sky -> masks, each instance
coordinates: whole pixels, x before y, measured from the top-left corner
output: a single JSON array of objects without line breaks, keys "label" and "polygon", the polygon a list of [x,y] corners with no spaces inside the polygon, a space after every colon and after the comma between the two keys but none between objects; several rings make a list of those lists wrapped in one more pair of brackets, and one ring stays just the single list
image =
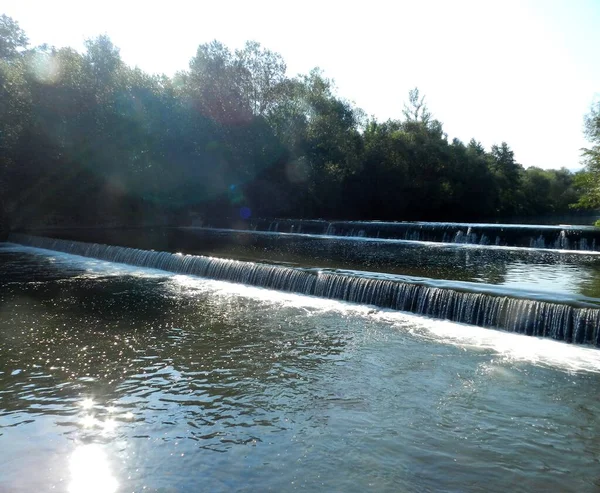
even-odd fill
[{"label": "sky", "polygon": [[588,145],[583,134],[583,118],[594,101],[600,100],[600,0],[409,0],[372,0],[365,2],[327,0],[294,2],[258,0],[166,1],[105,0],[101,2],[54,0],[2,0],[0,11],[18,21],[34,46],[44,42],[57,47],[70,46],[83,52],[83,40],[107,33],[127,63],[151,72],[171,75],[186,68],[198,45],[216,39],[233,49],[241,48],[247,40],[254,40],[284,56],[291,76],[320,67],[327,77],[334,79],[339,94],[379,120],[402,117],[402,109],[410,88],[419,87],[434,117],[441,121],[450,139],[456,137],[466,142],[475,137],[487,147],[506,141],[515,152],[516,159],[526,167],[580,169],[580,149]]}]

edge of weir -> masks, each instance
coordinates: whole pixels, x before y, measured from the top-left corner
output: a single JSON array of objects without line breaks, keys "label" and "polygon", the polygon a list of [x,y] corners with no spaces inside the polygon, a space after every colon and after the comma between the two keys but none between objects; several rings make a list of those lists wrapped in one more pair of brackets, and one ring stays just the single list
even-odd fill
[{"label": "edge of weir", "polygon": [[93,258],[117,263],[161,270],[168,272],[249,285],[258,287],[391,309],[480,327],[491,328],[532,336],[550,338],[564,342],[600,346],[600,310],[598,306],[564,299],[532,298],[530,293],[494,289],[482,290],[483,285],[470,286],[463,282],[448,281],[443,285],[430,279],[362,272],[292,267],[196,255],[190,255],[60,239],[13,234],[9,238],[10,242],[47,251],[61,252],[85,258]]},{"label": "edge of weir", "polygon": [[171,228],[190,231],[196,230],[226,234],[241,234],[273,237],[278,236],[294,238],[303,238],[324,241],[332,241],[349,243],[354,242],[377,244],[394,244],[407,247],[423,247],[435,249],[444,249],[455,250],[459,249],[482,250],[515,251],[549,254],[569,254],[599,256],[600,250],[576,250],[549,248],[505,245],[485,245],[473,243],[458,243],[437,241],[415,240],[392,238],[380,238],[364,236],[353,236],[306,233],[237,229],[196,226],[177,226]]},{"label": "edge of weir", "polygon": [[589,308],[600,309],[600,298],[589,297],[564,293],[555,293],[483,283],[430,278],[398,274],[348,269],[337,269],[322,267],[310,267],[294,266],[276,263],[262,262],[206,255],[189,254],[178,252],[154,250],[147,250],[123,246],[79,241],[17,233],[10,233],[7,242],[50,251],[59,251],[88,258],[96,258],[49,248],[33,246],[17,241],[21,236],[25,239],[35,239],[51,241],[60,241],[89,246],[95,245],[120,248],[140,252],[144,251],[208,259],[216,259],[250,265],[281,268],[316,275],[325,273],[348,277],[387,281],[422,286],[437,289],[442,289],[475,294],[484,294],[497,297],[504,297],[558,304],[565,304],[577,308]]}]

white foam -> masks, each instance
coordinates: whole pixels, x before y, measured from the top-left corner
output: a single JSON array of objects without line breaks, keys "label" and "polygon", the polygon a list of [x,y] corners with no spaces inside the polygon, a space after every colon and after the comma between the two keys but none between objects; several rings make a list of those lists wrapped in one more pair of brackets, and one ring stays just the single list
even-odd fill
[{"label": "white foam", "polygon": [[193,291],[209,291],[215,295],[225,297],[240,296],[275,305],[305,309],[311,315],[329,311],[377,320],[402,332],[442,344],[448,344],[470,350],[495,352],[505,362],[522,362],[541,365],[574,372],[600,372],[600,351],[592,347],[574,345],[545,338],[540,338],[441,320],[390,310],[382,310],[372,306],[356,305],[345,302],[271,290],[255,287],[218,281],[199,279],[191,276],[175,275],[169,280],[176,286]]},{"label": "white foam", "polygon": [[377,320],[402,332],[442,344],[449,344],[469,350],[492,351],[508,362],[526,362],[574,372],[600,372],[600,350],[590,347],[573,345],[549,339],[535,337],[434,319],[411,314],[340,301],[272,290],[240,284],[175,274],[164,271],[121,264],[47,250],[10,244],[5,244],[1,250],[43,255],[52,259],[58,264],[83,269],[85,276],[138,276],[142,278],[162,277],[168,279],[167,287],[178,294],[189,295],[195,292],[209,292],[215,296],[248,298],[282,307],[291,307],[304,310],[311,316],[323,312],[334,312]]}]

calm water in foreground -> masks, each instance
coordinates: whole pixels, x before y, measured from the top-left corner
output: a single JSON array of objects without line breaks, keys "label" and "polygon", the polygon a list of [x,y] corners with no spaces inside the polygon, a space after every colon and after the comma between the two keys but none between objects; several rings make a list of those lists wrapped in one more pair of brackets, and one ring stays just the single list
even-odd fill
[{"label": "calm water in foreground", "polygon": [[184,491],[594,491],[600,490],[600,350],[592,349],[340,303],[170,274],[31,249],[0,247],[0,492],[61,491],[75,492]]}]

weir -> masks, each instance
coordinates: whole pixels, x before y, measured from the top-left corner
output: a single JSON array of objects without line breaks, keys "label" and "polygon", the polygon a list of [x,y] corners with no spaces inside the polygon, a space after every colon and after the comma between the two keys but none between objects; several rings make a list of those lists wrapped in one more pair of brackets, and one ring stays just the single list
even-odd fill
[{"label": "weir", "polygon": [[466,283],[450,287],[439,287],[426,280],[395,279],[358,272],[329,271],[311,268],[298,268],[194,255],[185,255],[174,253],[16,234],[11,234],[8,241],[29,246],[143,267],[278,290],[388,308],[482,327],[493,328],[534,336],[547,337],[562,341],[600,346],[600,309],[584,303],[563,301],[558,302],[507,295],[488,286],[485,292],[467,289]]},{"label": "weir", "polygon": [[257,219],[234,226],[250,230],[286,233],[314,234],[336,236],[350,236],[450,243],[461,243],[485,245],[512,246],[553,249],[598,251],[600,247],[600,229],[592,226],[571,226],[565,225],[557,226],[471,223],[420,222],[340,221],[275,219]]}]

